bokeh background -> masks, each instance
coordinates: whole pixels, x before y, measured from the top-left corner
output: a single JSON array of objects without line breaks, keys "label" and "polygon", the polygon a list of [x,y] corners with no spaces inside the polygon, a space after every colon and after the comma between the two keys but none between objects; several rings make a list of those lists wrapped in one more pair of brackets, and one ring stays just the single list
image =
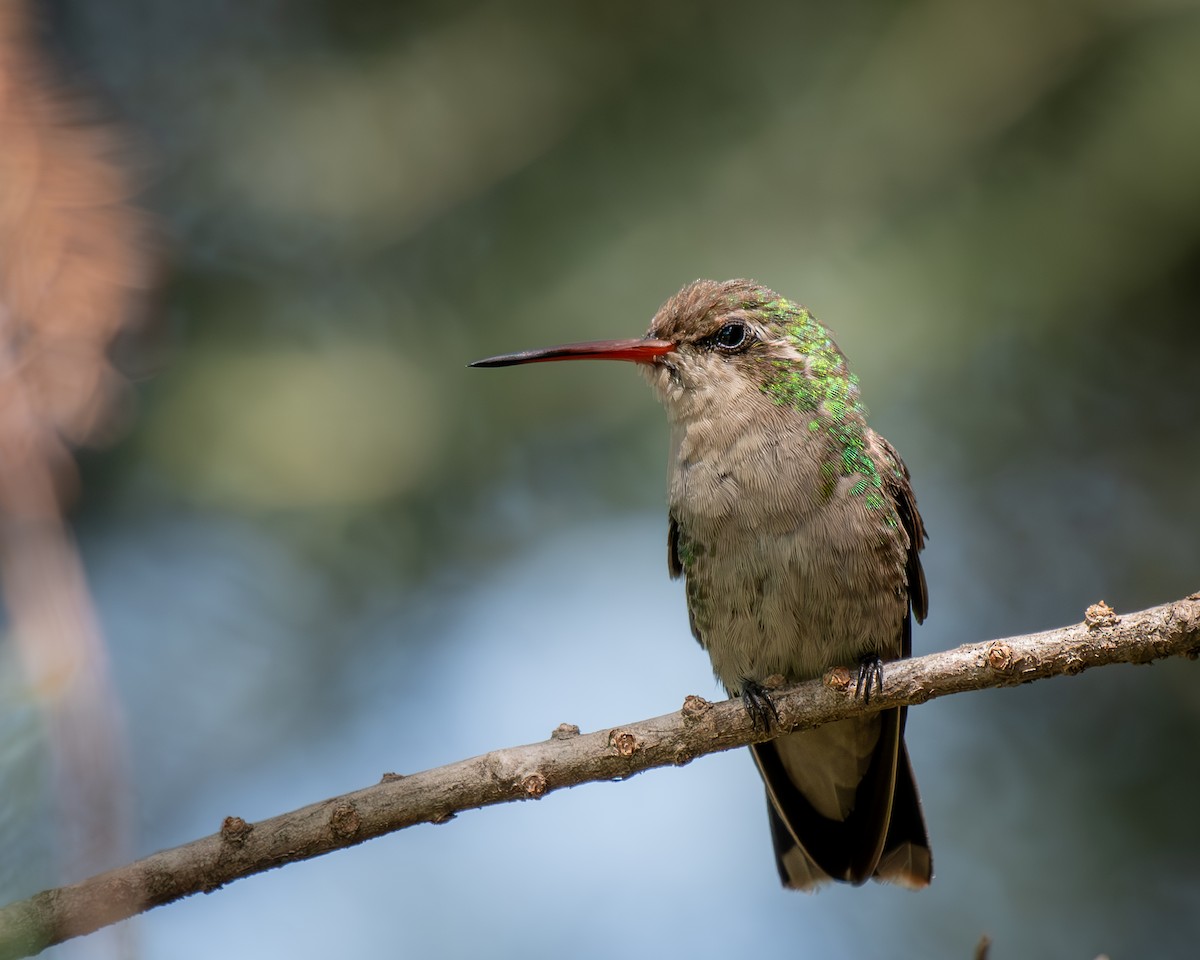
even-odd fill
[{"label": "bokeh background", "polygon": [[[593,729],[671,711],[689,694],[718,695],[665,564],[665,423],[649,391],[625,365],[466,370],[475,357],[559,341],[641,334],[661,301],[694,277],[751,276],[806,304],[833,328],[861,378],[874,423],[906,456],[927,524],[931,616],[914,638],[917,652],[1074,622],[1097,599],[1129,612],[1200,588],[1200,5],[1186,0],[920,0],[841,3],[273,2],[58,1],[45,6],[46,44],[71,82],[124,131],[142,206],[157,219],[168,269],[149,324],[117,356],[136,390],[114,443],[82,452],[73,521],[128,739],[134,855],[211,834],[229,813],[255,820],[377,780],[546,736],[561,721]],[[777,886],[760,783],[744,751],[425,826],[151,912],[135,924],[145,957],[618,956],[966,957],[985,931],[997,956],[1193,956],[1200,930],[1196,797],[1200,787],[1200,676],[1194,663],[1172,662],[936,701],[911,712],[908,737],[934,846],[937,880],[922,895],[876,886],[799,896]],[[45,816],[48,738],[11,655],[4,656],[0,889],[6,900],[57,882],[64,832]]]}]

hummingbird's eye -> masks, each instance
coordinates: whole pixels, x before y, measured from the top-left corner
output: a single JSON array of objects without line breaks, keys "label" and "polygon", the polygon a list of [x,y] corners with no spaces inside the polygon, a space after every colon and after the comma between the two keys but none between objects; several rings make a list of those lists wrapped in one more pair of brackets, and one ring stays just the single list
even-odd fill
[{"label": "hummingbird's eye", "polygon": [[712,343],[721,349],[733,351],[748,344],[749,334],[746,323],[736,321],[724,324],[711,338]]}]

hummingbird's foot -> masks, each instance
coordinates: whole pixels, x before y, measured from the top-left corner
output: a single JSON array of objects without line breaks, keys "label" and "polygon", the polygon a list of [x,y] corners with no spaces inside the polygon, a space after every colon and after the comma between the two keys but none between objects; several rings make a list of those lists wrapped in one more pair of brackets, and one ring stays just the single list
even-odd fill
[{"label": "hummingbird's foot", "polygon": [[856,697],[861,697],[864,705],[869,703],[873,688],[877,689],[881,694],[883,689],[883,662],[877,654],[869,654],[860,659],[857,682],[855,690]]},{"label": "hummingbird's foot", "polygon": [[761,729],[765,732],[769,732],[773,723],[776,727],[780,727],[780,719],[777,710],[769,693],[763,685],[756,681],[743,677],[741,684],[741,698],[743,705],[750,717],[754,729]]}]

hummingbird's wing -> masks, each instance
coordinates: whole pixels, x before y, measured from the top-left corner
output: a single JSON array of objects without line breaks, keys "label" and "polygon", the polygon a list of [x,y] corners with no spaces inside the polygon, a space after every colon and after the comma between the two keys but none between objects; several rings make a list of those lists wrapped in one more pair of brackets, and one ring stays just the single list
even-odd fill
[{"label": "hummingbird's wing", "polygon": [[[899,740],[892,810],[883,852],[875,872],[878,877],[908,886],[923,887],[932,880],[932,857],[918,792],[903,737],[907,709],[899,707]],[[909,541],[906,564],[906,572],[910,609],[902,624],[902,658],[911,656],[912,617],[923,623],[928,611],[928,590],[919,555],[928,536],[913,493],[909,470],[898,452],[885,438],[875,435],[895,468],[890,474],[887,487]]]},{"label": "hummingbird's wing", "polygon": [[[673,515],[669,515],[668,548],[668,571],[671,579],[676,579],[683,574],[684,568],[680,552],[680,526]],[[695,619],[695,611],[691,602],[688,603],[689,627],[694,637],[701,647],[707,649]]]},{"label": "hummingbird's wing", "polygon": [[678,523],[673,515],[669,515],[668,546],[668,570],[671,579],[676,579],[683,574],[683,567],[679,553],[680,528]]},{"label": "hummingbird's wing", "polygon": [[[892,462],[893,469],[886,474],[885,487],[895,505],[900,521],[909,541],[906,569],[907,583],[911,611],[919,623],[924,622],[928,609],[928,596],[926,582],[919,555],[928,536],[916,504],[908,468],[895,448],[882,436],[874,435],[885,454]],[[906,621],[902,657],[911,656],[911,623]]]}]

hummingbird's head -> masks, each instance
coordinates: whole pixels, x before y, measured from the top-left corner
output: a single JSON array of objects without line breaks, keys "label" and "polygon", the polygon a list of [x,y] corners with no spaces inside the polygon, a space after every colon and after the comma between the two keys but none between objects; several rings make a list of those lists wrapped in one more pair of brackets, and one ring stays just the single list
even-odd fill
[{"label": "hummingbird's head", "polygon": [[614,359],[638,362],[663,401],[673,422],[707,416],[749,425],[763,409],[786,408],[820,419],[858,419],[865,413],[858,398],[857,381],[828,331],[803,307],[748,279],[722,281],[698,280],[679,291],[658,310],[644,338],[586,342],[493,357],[475,362],[471,366],[498,366],[573,359]]},{"label": "hummingbird's head", "polygon": [[856,378],[849,373],[846,360],[829,333],[806,308],[753,281],[740,279],[719,282],[701,279],[685,287],[660,307],[652,322],[646,338],[675,345],[646,368],[672,419],[687,419],[726,410],[728,416],[743,411],[749,420],[763,407],[783,407],[802,412],[822,410],[840,420],[849,413],[862,413]]}]

